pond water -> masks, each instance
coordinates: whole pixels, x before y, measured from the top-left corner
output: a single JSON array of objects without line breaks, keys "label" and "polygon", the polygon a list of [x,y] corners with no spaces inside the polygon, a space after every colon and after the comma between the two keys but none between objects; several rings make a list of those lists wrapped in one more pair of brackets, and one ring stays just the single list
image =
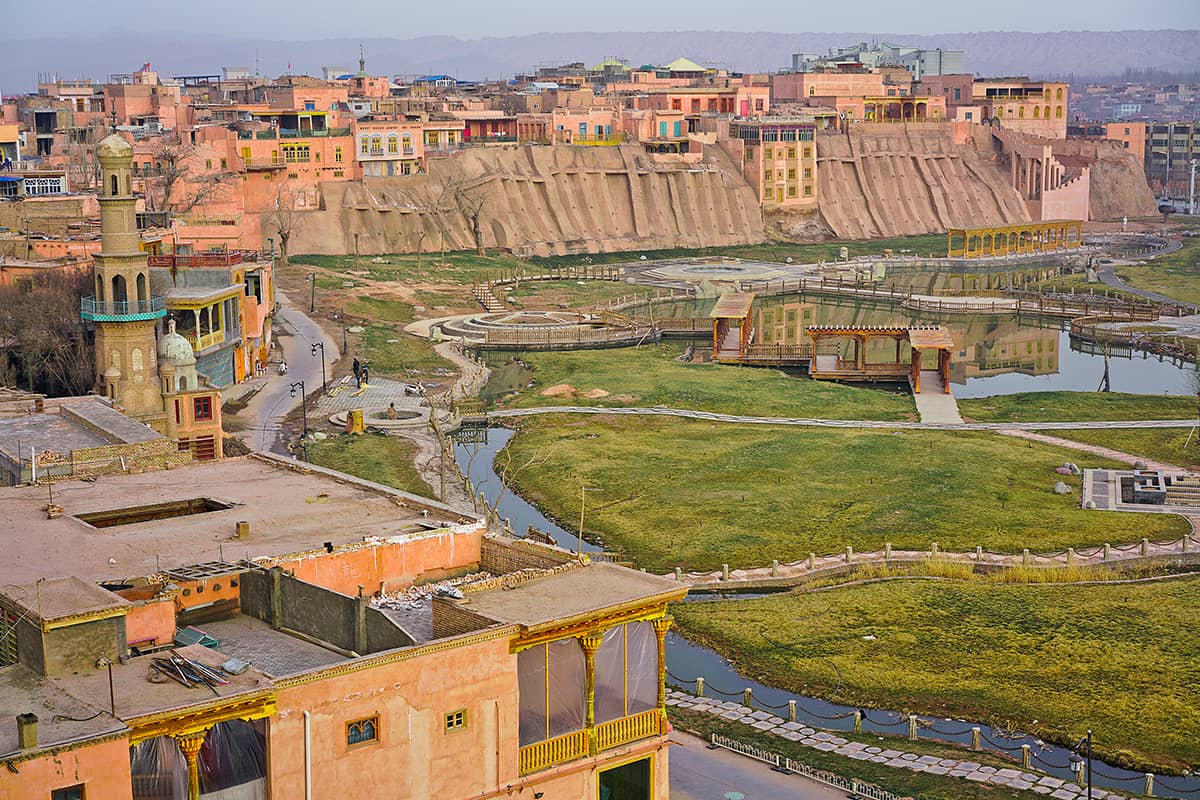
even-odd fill
[{"label": "pond water", "polygon": [[[809,342],[805,329],[810,325],[885,325],[940,324],[952,333],[956,347],[951,356],[951,382],[955,397],[970,398],[1038,391],[1097,391],[1105,370],[1105,355],[1081,350],[1072,343],[1063,320],[1025,315],[939,317],[912,313],[892,304],[787,295],[757,299],[753,308],[756,341],[764,344]],[[1142,353],[1108,356],[1111,391],[1144,394],[1188,395],[1194,393],[1194,367]],[[707,317],[713,300],[654,306],[657,317]],[[868,347],[868,358],[874,361],[889,360],[892,343],[881,339]],[[696,340],[699,347],[708,342]]]},{"label": "pond water", "polygon": [[[717,652],[693,643],[673,632],[667,636],[666,651],[669,683],[694,692],[696,676],[705,677],[706,695],[724,700],[741,701],[743,689],[750,688],[759,707],[786,718],[788,700],[797,701],[797,720],[818,729],[852,731],[855,707],[788,692],[747,678]],[[493,462],[515,432],[505,427],[484,430],[481,443],[456,444],[455,455],[460,468],[495,506],[501,518],[508,518],[519,536],[530,526],[550,534],[560,546],[574,551],[579,544],[578,539],[513,492],[505,490]],[[1045,744],[1031,736],[999,730],[983,724],[956,719],[920,716],[920,738],[969,746],[972,726],[981,728],[983,749],[1019,759],[1021,744],[1031,745],[1036,770],[1068,781],[1074,778],[1069,768],[1071,752],[1063,748]],[[1143,775],[1095,760],[1093,784],[1125,794],[1135,794],[1141,789]],[[864,711],[863,732],[896,736],[905,733],[908,716],[895,711],[872,709]],[[1156,782],[1156,797],[1190,798],[1200,793],[1200,778],[1176,776]],[[711,602],[730,602],[762,596],[757,594],[702,598]],[[903,749],[902,741],[892,738],[879,746]],[[581,545],[584,553],[601,549],[585,540]],[[964,750],[962,758],[969,759],[969,751]]]}]

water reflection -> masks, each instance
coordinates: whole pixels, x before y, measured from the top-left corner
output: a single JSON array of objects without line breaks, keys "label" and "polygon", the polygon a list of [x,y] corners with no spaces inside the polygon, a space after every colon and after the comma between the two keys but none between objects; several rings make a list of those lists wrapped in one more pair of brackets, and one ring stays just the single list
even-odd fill
[{"label": "water reflection", "polygon": [[[755,339],[762,344],[796,344],[810,342],[806,332],[809,325],[882,325],[939,324],[951,332],[956,346],[951,359],[951,379],[956,397],[967,398],[1035,391],[1096,391],[1105,371],[1104,355],[1073,348],[1064,320],[1024,315],[941,317],[913,313],[889,303],[851,299],[814,299],[808,296],[785,295],[757,299],[754,308]],[[1109,355],[1109,373],[1112,391],[1145,394],[1191,394],[1195,369],[1148,354],[1136,352]],[[654,307],[658,317],[706,317],[714,301],[708,300]],[[894,343],[877,339],[868,343],[867,360],[879,362],[892,360]]]}]

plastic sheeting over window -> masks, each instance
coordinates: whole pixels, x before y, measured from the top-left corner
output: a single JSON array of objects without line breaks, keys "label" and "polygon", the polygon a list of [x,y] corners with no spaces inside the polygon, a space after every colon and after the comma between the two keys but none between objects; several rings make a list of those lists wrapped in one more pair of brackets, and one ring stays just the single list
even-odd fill
[{"label": "plastic sheeting over window", "polygon": [[167,737],[157,737],[139,743],[130,748],[130,765],[132,780],[132,796],[134,800],[187,800],[188,772],[186,760],[174,739]]},{"label": "plastic sheeting over window", "polygon": [[595,720],[600,723],[656,708],[658,687],[657,638],[650,622],[638,622],[614,627],[606,632],[595,658]]},{"label": "plastic sheeting over window", "polygon": [[199,755],[201,797],[211,800],[258,800],[265,797],[266,758],[264,733],[254,724],[237,720],[217,724],[209,730]]},{"label": "plastic sheeting over window", "polygon": [[522,746],[581,729],[584,725],[586,708],[586,669],[582,649],[577,639],[565,639],[527,649],[518,654],[519,720],[519,739]]}]

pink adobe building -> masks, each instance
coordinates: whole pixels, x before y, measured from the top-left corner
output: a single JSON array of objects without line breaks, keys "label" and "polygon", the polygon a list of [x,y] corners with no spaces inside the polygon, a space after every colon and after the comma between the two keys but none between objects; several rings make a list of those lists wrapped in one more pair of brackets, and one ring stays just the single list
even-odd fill
[{"label": "pink adobe building", "polygon": [[[47,520],[43,488],[5,488],[0,534],[8,555],[8,582],[0,594],[0,714],[18,722],[0,729],[0,797],[43,800],[55,791],[108,800],[322,798],[351,792],[360,797],[465,800],[535,796],[555,800],[617,796],[631,800],[665,800],[669,795],[664,639],[671,622],[666,608],[687,593],[678,582],[574,555],[554,547],[487,534],[484,521],[450,507],[334,472],[261,455],[194,464],[152,474],[110,476],[101,485],[70,480],[63,491],[64,515]],[[222,682],[185,686],[152,665],[175,652],[193,677],[199,663]],[[459,579],[458,594],[420,593],[391,606],[378,598],[446,577]],[[50,564],[27,534],[33,528],[61,543],[71,558]],[[236,562],[213,541],[232,534],[262,556]],[[121,576],[146,575],[148,580],[113,582],[109,554],[117,554]],[[322,497],[320,504],[294,505],[301,497]]]}]

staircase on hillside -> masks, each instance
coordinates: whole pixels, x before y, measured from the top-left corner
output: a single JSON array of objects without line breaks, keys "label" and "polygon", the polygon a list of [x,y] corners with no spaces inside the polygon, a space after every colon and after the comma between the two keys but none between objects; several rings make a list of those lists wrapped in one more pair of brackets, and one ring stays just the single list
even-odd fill
[{"label": "staircase on hillside", "polygon": [[474,297],[486,311],[493,313],[498,313],[506,311],[506,307],[495,295],[488,284],[474,286],[472,292]]}]

